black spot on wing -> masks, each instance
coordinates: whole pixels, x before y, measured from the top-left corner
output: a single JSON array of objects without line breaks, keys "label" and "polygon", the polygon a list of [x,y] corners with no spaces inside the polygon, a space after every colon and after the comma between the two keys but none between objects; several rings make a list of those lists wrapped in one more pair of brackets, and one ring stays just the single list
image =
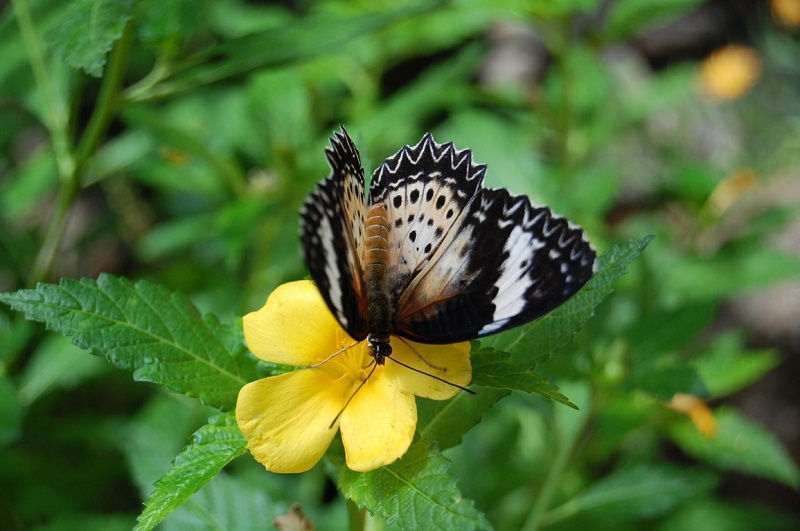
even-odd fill
[{"label": "black spot on wing", "polygon": [[371,202],[385,204],[392,227],[389,237],[392,297],[396,300],[440,246],[447,232],[457,229],[459,215],[473,197],[480,189],[486,169],[485,165],[475,164],[470,150],[457,150],[452,143],[438,144],[428,132],[415,146],[406,146],[379,166],[373,174],[370,195]]},{"label": "black spot on wing", "polygon": [[[393,198],[393,207],[399,209],[402,205],[401,194],[392,193],[398,190],[408,188],[409,192],[406,203],[416,204],[420,198],[420,190],[426,189],[426,202],[430,202],[435,196],[435,188],[424,186],[417,188],[409,187],[410,183],[437,181],[458,191],[455,198],[455,206],[462,209],[481,186],[487,166],[473,163],[470,149],[457,150],[452,143],[437,144],[429,132],[414,146],[406,146],[383,162],[375,171],[372,177],[370,192],[370,204],[386,203],[388,196]],[[438,197],[438,210],[445,205],[445,198]]]}]

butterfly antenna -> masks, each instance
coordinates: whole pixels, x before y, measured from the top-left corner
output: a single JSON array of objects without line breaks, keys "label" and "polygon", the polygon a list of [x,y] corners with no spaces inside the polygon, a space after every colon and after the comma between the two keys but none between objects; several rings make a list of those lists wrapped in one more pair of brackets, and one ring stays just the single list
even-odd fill
[{"label": "butterfly antenna", "polygon": [[399,361],[390,356],[387,357],[387,358],[400,365],[413,371],[430,377],[434,379],[461,390],[474,395],[478,393],[460,385],[454,383],[432,374],[428,373],[416,368]]},{"label": "butterfly antenna", "polygon": [[321,361],[311,364],[307,367],[311,368],[315,368],[320,366],[327,362],[336,356],[351,348],[359,342],[353,342],[353,343],[338,350],[334,352]]},{"label": "butterfly antenna", "polygon": [[[425,363],[430,367],[439,371],[446,372],[447,368],[443,366],[439,366],[435,365],[428,360],[423,356],[403,337],[397,336],[401,341],[405,344]],[[422,374],[428,374],[427,372]]]},{"label": "butterfly antenna", "polygon": [[348,406],[354,397],[358,392],[366,383],[372,375],[377,367],[377,363],[373,361],[371,362],[372,368],[368,375],[361,383],[349,398],[345,404],[342,408],[338,413],[329,426],[329,429],[333,428],[336,422],[340,417]]}]

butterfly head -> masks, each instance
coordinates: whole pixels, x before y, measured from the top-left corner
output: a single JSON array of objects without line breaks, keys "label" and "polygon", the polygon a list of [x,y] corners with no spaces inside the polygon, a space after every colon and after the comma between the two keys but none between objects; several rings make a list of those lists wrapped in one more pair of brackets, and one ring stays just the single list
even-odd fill
[{"label": "butterfly head", "polygon": [[392,349],[389,336],[370,334],[368,337],[368,341],[369,353],[374,359],[377,365],[385,365],[385,359],[391,355]]}]

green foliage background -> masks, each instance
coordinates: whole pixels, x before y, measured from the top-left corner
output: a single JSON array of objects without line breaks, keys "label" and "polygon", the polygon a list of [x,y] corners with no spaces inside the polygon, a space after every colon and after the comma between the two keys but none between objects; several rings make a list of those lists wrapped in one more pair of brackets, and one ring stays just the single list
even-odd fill
[{"label": "green foliage background", "polygon": [[[721,318],[727,300],[800,276],[799,258],[772,243],[797,215],[800,43],[797,29],[777,23],[765,3],[734,2],[727,10],[739,22],[665,58],[647,53],[648,35],[679,32],[710,7],[699,0],[440,1],[251,3],[235,0],[13,0],[0,21],[0,299],[7,304],[0,312],[0,516],[1,529],[122,529],[151,527],[237,529],[263,528],[297,502],[320,530],[363,526],[524,529],[794,529],[800,525],[797,453],[728,400],[783,363],[777,348],[753,348],[746,328]],[[584,227],[602,256],[600,274],[573,300],[530,326],[482,341],[473,351],[477,399],[463,394],[446,403],[420,400],[419,437],[400,464],[362,475],[340,468],[342,449],[334,445],[323,463],[302,476],[273,476],[252,460],[229,413],[241,384],[284,369],[254,362],[241,341],[240,316],[260,306],[275,286],[307,275],[298,250],[297,212],[307,193],[327,172],[323,149],[337,124],[345,124],[361,149],[367,172],[424,132],[473,150],[476,160],[488,164],[487,184],[526,194]],[[745,41],[760,54],[763,69],[756,87],[736,101],[717,102],[697,89],[700,59],[728,41]],[[715,437],[704,437],[687,416],[666,406],[675,393],[695,394],[710,404],[718,426]],[[525,76],[501,81],[490,69],[501,62],[503,44],[520,47],[532,67]],[[716,200],[740,175],[756,175],[753,188],[734,189],[734,205],[718,209]],[[772,501],[740,494],[730,486],[755,481],[771,486]]]}]

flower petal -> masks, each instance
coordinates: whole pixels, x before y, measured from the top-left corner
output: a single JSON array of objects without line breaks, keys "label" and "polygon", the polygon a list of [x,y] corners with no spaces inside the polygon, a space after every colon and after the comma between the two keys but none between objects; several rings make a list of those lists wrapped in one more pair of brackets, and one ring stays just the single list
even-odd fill
[{"label": "flower petal", "polygon": [[337,330],[339,336],[346,337],[325,303],[317,287],[311,281],[297,281],[281,285],[272,292],[261,309],[243,316],[243,326],[246,343],[253,354],[264,361],[299,366],[309,365],[324,359],[338,349]]},{"label": "flower petal", "polygon": [[343,380],[335,382],[324,372],[313,369],[305,369],[259,380],[248,384],[240,390],[236,407],[237,424],[247,440],[250,453],[270,471],[281,473],[299,473],[310,469],[321,459],[338,429],[330,424],[341,410],[350,394],[349,390],[350,382]]},{"label": "flower petal", "polygon": [[413,438],[417,421],[417,412],[414,396],[399,385],[392,378],[385,378],[385,367],[378,367],[368,381],[355,395],[343,413],[340,426],[345,450],[347,466],[354,471],[365,472],[392,463],[406,452]]},{"label": "flower petal", "polygon": [[[469,342],[445,345],[431,345],[402,340],[393,336],[392,341],[393,352],[391,357],[395,360],[410,366],[426,374],[418,373],[391,361],[387,360],[386,367],[393,378],[400,380],[404,388],[418,396],[438,400],[449,399],[459,392],[458,388],[431,377],[432,375],[462,387],[468,385],[471,380],[471,366],[469,358],[470,346]],[[431,365],[446,368],[446,372],[430,366]],[[426,363],[420,356],[431,364]]]}]

